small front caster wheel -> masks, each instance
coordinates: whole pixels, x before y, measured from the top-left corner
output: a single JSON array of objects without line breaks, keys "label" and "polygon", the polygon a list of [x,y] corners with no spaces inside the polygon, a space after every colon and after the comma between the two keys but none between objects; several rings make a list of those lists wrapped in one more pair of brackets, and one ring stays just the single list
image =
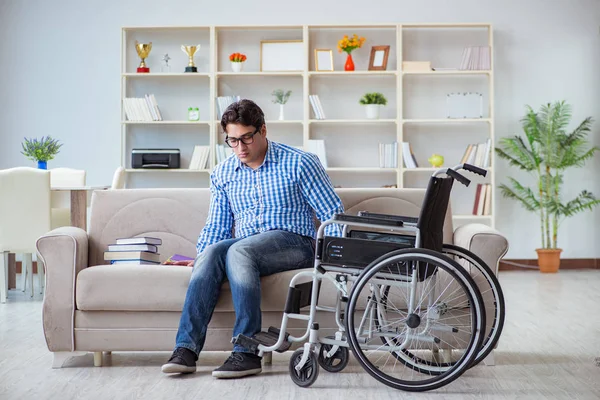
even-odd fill
[{"label": "small front caster wheel", "polygon": [[313,352],[310,352],[309,356],[306,362],[299,371],[295,368],[300,362],[303,356],[304,348],[295,350],[290,359],[289,368],[290,376],[294,383],[301,387],[309,387],[317,380],[319,372],[319,367],[317,358]]},{"label": "small front caster wheel", "polygon": [[336,352],[329,358],[326,357],[326,355],[333,347],[333,345],[327,344],[322,344],[320,347],[318,359],[319,365],[325,370],[329,372],[335,373],[340,372],[347,366],[349,359],[349,351],[347,347],[340,346]]}]

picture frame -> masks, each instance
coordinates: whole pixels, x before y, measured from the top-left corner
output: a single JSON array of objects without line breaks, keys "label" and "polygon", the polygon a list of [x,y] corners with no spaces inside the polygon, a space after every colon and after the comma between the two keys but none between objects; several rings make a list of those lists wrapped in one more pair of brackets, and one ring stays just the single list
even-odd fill
[{"label": "picture frame", "polygon": [[372,46],[371,50],[368,70],[373,71],[381,70],[384,71],[387,69],[387,64],[389,55],[390,47],[389,45],[382,45],[378,46]]},{"label": "picture frame", "polygon": [[330,49],[314,49],[315,67],[315,71],[334,71],[333,58],[333,51]]},{"label": "picture frame", "polygon": [[262,40],[260,48],[260,72],[268,72],[303,71],[305,63],[304,54],[304,44],[302,40]]}]

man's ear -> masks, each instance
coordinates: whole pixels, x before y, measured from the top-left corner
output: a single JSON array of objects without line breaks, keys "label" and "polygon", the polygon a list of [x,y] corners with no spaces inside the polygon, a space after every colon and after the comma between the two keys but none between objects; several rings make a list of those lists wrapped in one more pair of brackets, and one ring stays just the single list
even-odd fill
[{"label": "man's ear", "polygon": [[261,128],[261,135],[266,136],[267,132],[266,124],[263,124]]}]

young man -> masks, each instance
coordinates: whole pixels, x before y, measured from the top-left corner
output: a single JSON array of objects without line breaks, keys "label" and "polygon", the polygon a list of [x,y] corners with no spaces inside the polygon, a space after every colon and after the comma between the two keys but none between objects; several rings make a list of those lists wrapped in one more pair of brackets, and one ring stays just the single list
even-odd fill
[{"label": "young man", "polygon": [[[313,219],[313,212],[322,222],[344,211],[340,198],[336,194],[328,176],[316,156],[289,146],[268,140],[263,111],[251,100],[242,100],[229,106],[223,115],[221,124],[226,136],[225,142],[232,148],[235,154],[216,166],[211,176],[211,202],[207,221],[198,239],[197,252],[177,335],[175,349],[171,357],[161,370],[166,373],[187,373],[196,371],[196,362],[205,342],[206,330],[217,302],[221,286],[225,279],[229,280],[236,317],[232,337],[242,334],[251,337],[261,330],[260,277],[284,271],[313,267],[316,232]],[[232,353],[221,367],[213,371],[213,376],[220,378],[236,378],[261,372],[261,358],[236,344]],[[341,236],[340,225],[333,224],[326,228],[326,234]],[[236,237],[231,236],[235,227]]]}]

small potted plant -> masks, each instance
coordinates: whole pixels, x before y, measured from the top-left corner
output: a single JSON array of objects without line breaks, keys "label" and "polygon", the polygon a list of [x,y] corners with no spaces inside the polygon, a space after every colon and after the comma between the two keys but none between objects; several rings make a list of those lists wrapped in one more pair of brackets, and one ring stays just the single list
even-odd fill
[{"label": "small potted plant", "polygon": [[366,106],[366,115],[368,119],[378,119],[380,114],[380,107],[387,105],[387,98],[381,93],[375,92],[373,93],[366,93],[360,100],[360,104]]},{"label": "small potted plant", "polygon": [[347,71],[354,71],[355,69],[354,63],[351,54],[356,48],[361,48],[364,43],[366,39],[363,37],[359,37],[355,33],[351,39],[346,35],[340,40],[338,42],[338,52],[341,53],[342,51],[347,53],[347,59],[344,68]]},{"label": "small potted plant", "polygon": [[47,161],[52,160],[59,152],[59,150],[62,145],[59,141],[54,139],[50,136],[40,138],[40,140],[23,138],[26,140],[22,144],[22,149],[21,153],[29,159],[38,163],[38,168],[43,169],[47,169]]},{"label": "small potted plant", "polygon": [[277,89],[272,92],[272,96],[275,98],[271,101],[276,104],[279,104],[280,108],[279,120],[284,120],[284,106],[287,102],[292,92],[291,90],[285,91],[281,89]]},{"label": "small potted plant", "polygon": [[235,72],[241,72],[242,70],[243,64],[246,60],[247,58],[245,54],[239,53],[235,52],[237,53],[232,53],[229,57],[230,63],[231,61],[232,70]]},{"label": "small potted plant", "polygon": [[[591,117],[586,118],[571,132],[566,132],[571,118],[571,107],[564,102],[543,105],[537,113],[527,105],[527,113],[521,121],[525,136],[504,137],[500,141],[501,147],[495,149],[499,157],[508,161],[511,165],[529,173],[533,179],[533,187],[531,188],[513,178],[509,178],[512,188],[505,184],[499,186],[504,197],[518,201],[529,211],[539,215],[541,247],[536,250],[538,257],[538,264],[541,272],[557,272],[560,265],[560,254],[563,250],[558,247],[558,228],[563,219],[593,208],[600,203],[600,199],[596,199],[592,193],[584,189],[572,200],[565,202],[561,199],[561,191],[564,180],[564,172],[571,167],[581,167],[599,148],[589,145],[586,137],[590,131],[592,121]],[[528,229],[525,224],[521,229]]]}]

